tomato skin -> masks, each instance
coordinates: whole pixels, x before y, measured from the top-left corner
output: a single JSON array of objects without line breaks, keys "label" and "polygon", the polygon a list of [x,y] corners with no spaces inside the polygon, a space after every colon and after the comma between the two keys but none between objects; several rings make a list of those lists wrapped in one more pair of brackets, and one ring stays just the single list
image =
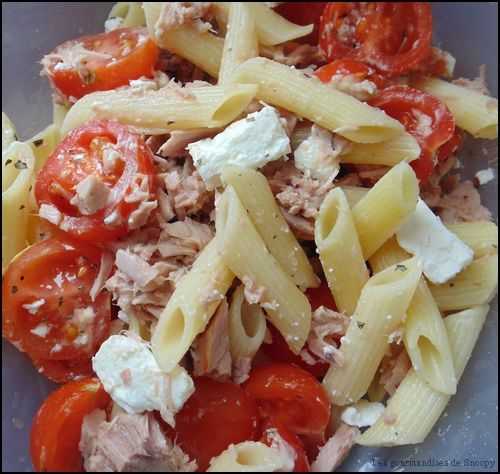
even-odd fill
[{"label": "tomato skin", "polygon": [[347,59],[342,59],[336,60],[322,67],[315,71],[314,75],[319,78],[323,83],[329,83],[333,76],[338,75],[344,76],[349,75],[355,76],[359,81],[368,80],[372,82],[380,89],[386,86],[388,81],[383,75],[378,73],[371,67],[359,61],[345,58]]},{"label": "tomato skin", "polygon": [[306,295],[311,305],[312,311],[314,311],[321,306],[331,309],[336,311],[337,309],[333,296],[330,290],[326,281],[322,281],[320,286],[316,288],[307,288]]},{"label": "tomato skin", "polygon": [[245,383],[244,390],[256,399],[260,409],[261,417],[271,417],[281,423],[293,433],[314,436],[322,436],[328,424],[330,417],[330,403],[327,395],[321,384],[308,372],[294,365],[277,363],[254,369]]},{"label": "tomato skin", "polygon": [[304,25],[314,24],[314,29],[312,33],[305,37],[296,39],[295,41],[303,43],[307,43],[315,45],[318,43],[319,33],[320,18],[323,13],[324,9],[328,2],[284,2],[273,9],[279,14],[295,24]]},{"label": "tomato skin", "polygon": [[84,377],[89,377],[94,375],[91,359],[60,360],[40,359],[32,358],[32,361],[37,371],[50,380],[56,383],[61,384],[67,383]]},{"label": "tomato skin", "polygon": [[81,429],[84,417],[96,409],[105,409],[111,401],[97,378],[88,378],[64,385],[52,392],[39,409],[33,421],[30,439],[30,449],[33,466],[37,472],[83,472],[83,463],[79,448]]},{"label": "tomato skin", "polygon": [[[26,249],[11,262],[4,276],[2,291],[3,336],[34,359],[64,360],[89,359],[109,334],[110,322],[110,294],[105,290],[101,291],[95,302],[91,301],[89,291],[97,274],[101,259],[102,251],[95,247],[75,241],[67,237],[60,236],[39,242]],[[89,306],[93,309],[94,315],[84,328],[86,339],[76,340],[80,326],[78,321],[72,319],[75,308],[85,308]],[[44,303],[33,315],[23,305],[44,299]],[[46,335],[40,336],[31,331],[40,325],[50,328]],[[52,350],[57,343],[61,346],[57,352]]]},{"label": "tomato skin", "polygon": [[401,75],[418,69],[429,56],[431,51],[432,29],[432,13],[430,4],[422,2],[371,2],[365,3],[329,2],[324,11],[320,27],[320,46],[330,61],[346,57],[367,63],[391,77]]},{"label": "tomato skin", "polygon": [[[62,213],[61,229],[82,240],[95,242],[115,240],[128,233],[127,218],[137,207],[137,203],[128,203],[124,201],[132,182],[139,173],[148,177],[150,191],[154,191],[154,162],[151,152],[140,135],[130,132],[128,128],[114,121],[94,120],[70,132],[49,158],[37,176],[35,187],[35,196],[38,204],[52,204]],[[97,175],[110,189],[111,202],[104,208],[91,215],[82,215],[79,210],[70,203],[70,199],[62,195],[57,189],[62,189],[71,196],[77,184],[91,174]],[[102,142],[112,144],[122,158],[119,172],[108,175],[102,174],[103,147]],[[105,225],[104,218],[115,211],[120,214],[122,223]],[[84,154],[85,159],[75,160],[75,155]]]},{"label": "tomato skin", "polygon": [[257,406],[253,398],[238,385],[228,382],[220,382],[204,377],[195,379],[195,391],[175,418],[175,430],[168,433],[190,457],[196,459],[200,471],[206,470],[212,458],[224,451],[232,443],[236,444],[243,441],[256,439],[258,426],[258,415]]},{"label": "tomato skin", "polygon": [[439,148],[437,154],[437,158],[438,162],[446,161],[449,157],[455,153],[461,145],[463,141],[463,132],[456,128],[453,136]]},{"label": "tomato skin", "polygon": [[[422,91],[406,86],[394,85],[386,88],[368,103],[373,106],[380,108],[390,116],[401,122],[405,127],[406,131],[413,135],[419,144],[422,151],[420,157],[411,163],[419,179],[423,184],[427,181],[435,166],[435,154],[441,146],[450,140],[455,132],[455,122],[453,116],[445,104],[435,97]],[[423,127],[420,119],[415,113],[419,114],[429,123]]]},{"label": "tomato skin", "polygon": [[302,442],[299,437],[291,432],[279,421],[272,418],[264,421],[260,441],[268,446],[272,447],[273,441],[271,433],[274,429],[284,441],[294,449],[296,457],[293,472],[310,472],[310,467],[308,458]]},{"label": "tomato skin", "polygon": [[145,76],[151,77],[154,72],[154,66],[159,56],[159,49],[143,28],[122,28],[113,31],[92,36],[86,36],[63,43],[54,50],[55,55],[66,49],[73,48],[78,44],[82,44],[84,48],[109,55],[110,59],[89,59],[84,68],[89,72],[85,75],[71,67],[57,67],[57,60],[50,62],[46,69],[47,74],[52,85],[57,92],[72,102],[92,92],[109,90],[128,85],[129,81]]}]

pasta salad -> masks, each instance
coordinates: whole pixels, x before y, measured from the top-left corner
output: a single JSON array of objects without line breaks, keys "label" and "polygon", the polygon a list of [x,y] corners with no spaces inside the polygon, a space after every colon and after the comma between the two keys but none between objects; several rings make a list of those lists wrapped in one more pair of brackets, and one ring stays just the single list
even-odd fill
[{"label": "pasta salad", "polygon": [[335,472],[354,446],[393,447],[423,443],[455,393],[496,294],[498,279],[498,230],[490,211],[481,204],[480,188],[496,177],[491,167],[477,173],[474,180],[461,180],[459,155],[465,139],[498,139],[498,104],[487,89],[484,69],[475,80],[454,77],[455,57],[432,44],[433,19],[430,3],[120,2],[113,7],[101,33],[67,40],[41,59],[42,74],[53,90],[53,123],[30,140],[20,141],[8,116],[2,112],[2,317],[4,338],[29,357],[39,374],[60,385],[43,403],[32,422],[30,448],[35,471],[140,472]]}]

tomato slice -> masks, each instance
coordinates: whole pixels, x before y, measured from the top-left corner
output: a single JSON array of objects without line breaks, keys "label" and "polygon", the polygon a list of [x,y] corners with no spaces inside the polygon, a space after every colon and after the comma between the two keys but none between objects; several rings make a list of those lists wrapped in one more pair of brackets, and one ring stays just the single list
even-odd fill
[{"label": "tomato slice", "polygon": [[32,361],[37,371],[53,382],[61,384],[69,382],[94,375],[91,359],[87,358],[81,359],[59,360],[41,359],[33,358]]},{"label": "tomato slice", "polygon": [[329,2],[324,11],[320,27],[320,46],[326,55],[329,61],[347,57],[364,62],[391,76],[401,75],[418,69],[422,62],[428,58],[431,52],[432,28],[432,13],[430,4],[421,2],[349,2]]},{"label": "tomato slice", "polygon": [[260,441],[268,446],[273,447],[273,432],[277,433],[287,444],[293,448],[295,455],[295,463],[293,472],[310,472],[310,467],[304,446],[299,437],[287,429],[285,427],[281,422],[275,419],[270,419],[265,421],[262,427],[262,433]]},{"label": "tomato slice", "polygon": [[226,449],[230,444],[255,439],[257,434],[258,418],[257,407],[254,400],[238,385],[227,382],[220,382],[203,377],[195,379],[195,391],[175,418],[174,439],[188,455],[196,460],[200,471],[206,470],[212,458]]},{"label": "tomato slice", "polygon": [[96,300],[92,302],[89,292],[98,273],[102,253],[100,249],[62,236],[58,236],[35,244],[28,248],[13,260],[7,269],[4,278],[2,292],[3,335],[18,348],[36,359],[63,360],[89,359],[108,336],[110,329],[110,294],[105,290],[101,291]]},{"label": "tomato slice", "polygon": [[359,82],[366,80],[373,82],[380,90],[387,85],[387,79],[373,68],[359,61],[345,58],[347,59],[342,59],[336,60],[320,68],[315,72],[315,76],[319,78],[322,82],[329,83],[334,76],[350,76],[355,78]]},{"label": "tomato slice", "polygon": [[113,31],[92,36],[86,36],[65,42],[58,47],[42,61],[46,73],[54,89],[61,95],[72,102],[91,92],[109,90],[129,84],[129,81],[145,76],[151,77],[154,72],[154,67],[159,55],[159,50],[144,28],[122,28]]},{"label": "tomato slice", "polygon": [[314,311],[321,306],[334,310],[337,310],[337,308],[331,292],[326,281],[322,281],[320,286],[313,288],[308,288],[306,292],[306,296],[307,296],[311,305],[312,310]]},{"label": "tomato slice", "polygon": [[79,448],[81,429],[84,417],[96,409],[104,409],[110,404],[110,399],[97,378],[89,378],[82,380],[65,384],[49,395],[39,409],[34,419],[31,430],[30,447],[32,462],[36,472],[83,472],[83,463]]},{"label": "tomato slice", "polygon": [[314,45],[318,44],[320,18],[328,2],[283,2],[277,6],[274,10],[288,20],[299,25],[305,25],[314,24],[313,32],[307,36],[296,40],[297,42],[313,44]]},{"label": "tomato slice", "polygon": [[[48,204],[56,207],[62,215],[59,224],[61,229],[80,239],[95,242],[113,240],[129,232],[128,217],[139,207],[138,201],[131,202],[130,194],[134,186],[139,188],[141,179],[145,180],[150,194],[154,191],[154,163],[152,155],[142,136],[131,132],[124,126],[116,122],[103,120],[94,120],[70,132],[49,158],[37,177],[35,185],[35,196],[39,205]],[[109,197],[94,208],[83,208],[72,200],[76,198],[75,189],[79,183],[88,178],[95,178],[99,187],[106,186]]]},{"label": "tomato slice", "polygon": [[437,154],[437,158],[438,162],[446,161],[451,155],[455,154],[458,149],[461,145],[463,141],[463,132],[456,128],[455,129],[454,135],[445,143],[439,148]]},{"label": "tomato slice", "polygon": [[312,435],[323,435],[330,419],[330,403],[327,395],[322,385],[308,372],[291,364],[272,364],[253,370],[244,385],[246,392],[256,399],[262,416],[275,419],[295,434]]},{"label": "tomato slice", "polygon": [[453,116],[445,104],[435,97],[425,92],[405,86],[395,85],[386,88],[370,101],[370,105],[380,108],[390,116],[401,122],[407,131],[415,137],[422,150],[420,157],[411,164],[421,182],[425,183],[434,169],[435,163],[435,155],[439,148],[453,137],[455,130],[455,122]]}]

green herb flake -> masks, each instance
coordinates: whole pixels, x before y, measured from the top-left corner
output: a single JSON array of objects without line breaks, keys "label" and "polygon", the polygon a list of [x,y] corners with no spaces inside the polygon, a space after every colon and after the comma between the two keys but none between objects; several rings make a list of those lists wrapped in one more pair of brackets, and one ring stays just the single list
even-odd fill
[{"label": "green herb flake", "polygon": [[407,267],[406,266],[401,264],[397,264],[395,268],[396,271],[400,271],[403,272],[407,271]]}]

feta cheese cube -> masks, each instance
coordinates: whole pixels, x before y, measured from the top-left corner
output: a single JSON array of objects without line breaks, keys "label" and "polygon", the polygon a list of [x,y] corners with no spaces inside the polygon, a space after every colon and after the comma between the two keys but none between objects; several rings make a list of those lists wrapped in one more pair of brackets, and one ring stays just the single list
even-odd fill
[{"label": "feta cheese cube", "polygon": [[414,212],[403,224],[396,235],[399,245],[405,250],[419,258],[422,264],[425,276],[432,282],[436,284],[442,284],[450,280],[473,261],[473,251],[454,234],[446,228],[439,217],[434,214],[424,201],[420,199]]},{"label": "feta cheese cube", "polygon": [[[316,125],[312,125],[310,136],[304,140],[297,148],[294,153],[295,166],[306,174],[318,179],[334,179],[337,175],[340,169],[340,164],[339,157],[348,144],[345,140],[336,138],[328,131]],[[335,148],[331,145],[335,143]]]},{"label": "feta cheese cube", "polygon": [[177,367],[170,373],[163,372],[159,367],[148,344],[137,337],[129,337],[125,335],[113,335],[104,342],[92,360],[93,368],[103,385],[105,390],[118,405],[128,413],[141,413],[147,411],[158,410],[165,421],[174,426],[174,416],[181,408],[194,391],[194,384],[188,373],[181,367]]},{"label": "feta cheese cube", "polygon": [[382,403],[374,402],[370,402],[366,400],[360,400],[359,402],[344,409],[341,414],[341,420],[345,423],[351,426],[362,427],[368,427],[373,425],[382,415],[385,409],[384,405]]},{"label": "feta cheese cube", "polygon": [[289,138],[281,122],[279,114],[274,108],[267,106],[257,112],[251,113],[245,118],[233,123],[213,138],[208,138],[189,144],[187,148],[199,173],[209,189],[213,189],[221,184],[220,175],[223,168],[228,165],[234,165],[254,169],[260,168],[269,162],[277,160],[291,152]]},{"label": "feta cheese cube", "polygon": [[481,170],[477,172],[476,171],[475,177],[480,185],[484,185],[494,180],[495,178],[494,170],[491,168],[486,168],[488,169]]}]

